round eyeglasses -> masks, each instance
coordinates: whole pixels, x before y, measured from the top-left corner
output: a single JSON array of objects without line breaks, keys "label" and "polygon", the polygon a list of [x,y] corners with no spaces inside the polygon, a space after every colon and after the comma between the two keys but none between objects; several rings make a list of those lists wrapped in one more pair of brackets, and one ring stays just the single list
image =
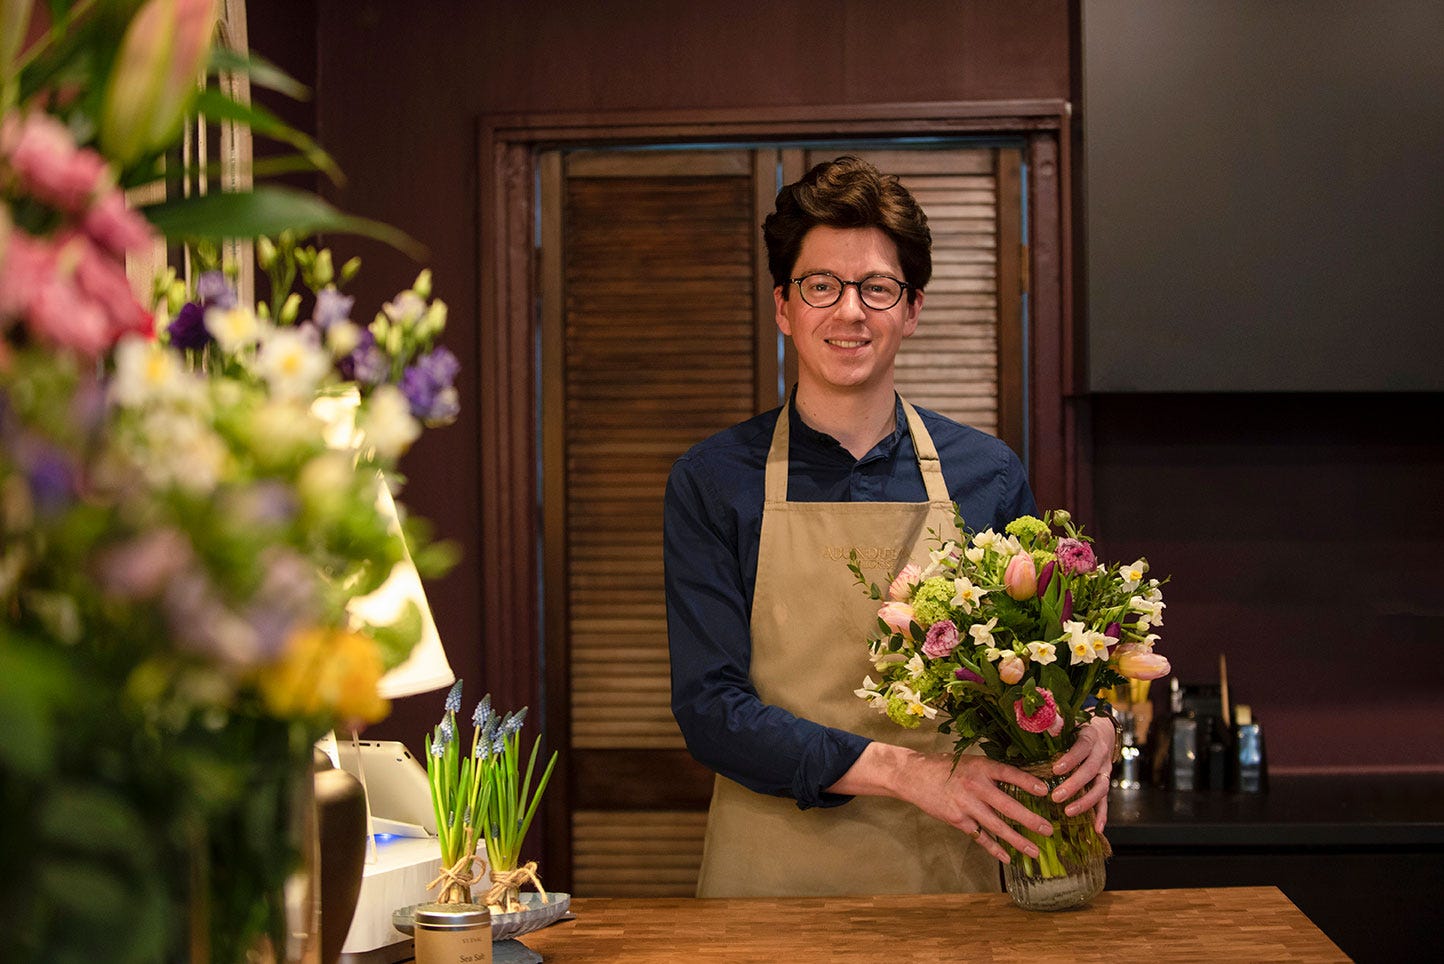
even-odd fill
[{"label": "round eyeglasses", "polygon": [[839,301],[845,288],[852,285],[856,288],[863,304],[872,310],[889,310],[899,302],[905,290],[912,286],[887,275],[880,274],[870,275],[860,280],[852,281],[843,280],[829,273],[821,272],[790,280],[790,284],[796,284],[805,303],[812,307],[823,308],[831,307]]}]

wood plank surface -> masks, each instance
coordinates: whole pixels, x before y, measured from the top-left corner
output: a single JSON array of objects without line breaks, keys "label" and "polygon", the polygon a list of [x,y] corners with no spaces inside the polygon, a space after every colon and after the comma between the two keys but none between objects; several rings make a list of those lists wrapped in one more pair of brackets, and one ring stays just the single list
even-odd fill
[{"label": "wood plank surface", "polygon": [[1348,961],[1347,957],[1275,887],[1105,891],[1083,910],[1052,913],[1022,912],[1003,894],[980,894],[771,899],[634,899],[574,898],[571,908],[576,918],[521,938],[549,964],[653,964],[779,961],[800,964],[811,962],[902,962],[981,961],[990,962],[1245,961],[1298,962]]}]

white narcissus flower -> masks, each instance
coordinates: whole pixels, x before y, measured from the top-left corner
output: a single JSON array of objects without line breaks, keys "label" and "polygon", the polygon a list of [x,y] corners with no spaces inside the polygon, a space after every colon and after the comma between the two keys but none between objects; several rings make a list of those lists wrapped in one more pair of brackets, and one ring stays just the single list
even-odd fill
[{"label": "white narcissus flower", "polygon": [[922,701],[916,691],[901,682],[895,682],[891,689],[891,695],[903,701],[909,714],[931,720],[936,718],[938,710]]},{"label": "white narcissus flower", "polygon": [[257,371],[266,381],[273,394],[285,399],[300,399],[312,396],[323,378],[331,371],[331,358],[314,340],[298,329],[274,329],[264,339],[255,363]]},{"label": "white narcissus flower", "polygon": [[1090,631],[1086,637],[1094,649],[1094,659],[1107,661],[1109,654],[1109,646],[1117,641],[1098,631]]},{"label": "white narcissus flower", "polygon": [[996,545],[1000,541],[1000,537],[990,527],[981,532],[977,533],[972,540],[975,547],[985,550]]},{"label": "white narcissus flower", "polygon": [[982,599],[989,592],[975,585],[966,577],[959,577],[954,581],[955,593],[950,605],[959,607],[967,614],[971,614],[974,607],[980,604]]},{"label": "white narcissus flower", "polygon": [[916,654],[906,662],[905,668],[910,678],[916,680],[925,675],[926,669],[921,655]]},{"label": "white narcissus flower", "polygon": [[1097,657],[1096,652],[1084,623],[1080,621],[1068,621],[1063,624],[1063,628],[1069,635],[1068,646],[1072,655],[1070,665],[1084,664],[1093,662]]},{"label": "white narcissus flower", "polygon": [[970,562],[976,564],[980,563],[986,555],[986,550],[980,547],[970,547],[964,551],[964,557]]},{"label": "white narcissus flower", "polygon": [[984,624],[976,624],[969,626],[968,631],[973,640],[973,646],[993,646],[995,642],[992,632],[997,623],[997,617],[992,617]]},{"label": "white narcissus flower", "polygon": [[361,429],[367,445],[374,447],[378,454],[385,459],[399,458],[420,434],[422,425],[411,415],[409,403],[399,389],[392,385],[382,385],[375,390],[365,408],[361,421]]},{"label": "white narcissus flower", "polygon": [[870,703],[879,713],[886,714],[887,701],[885,695],[877,690],[877,685],[869,676],[865,676],[862,688],[856,689],[854,694]]},{"label": "white narcissus flower", "polygon": [[1043,641],[1035,641],[1027,644],[1027,648],[1030,660],[1040,666],[1047,665],[1056,661],[1056,647],[1051,643]]}]

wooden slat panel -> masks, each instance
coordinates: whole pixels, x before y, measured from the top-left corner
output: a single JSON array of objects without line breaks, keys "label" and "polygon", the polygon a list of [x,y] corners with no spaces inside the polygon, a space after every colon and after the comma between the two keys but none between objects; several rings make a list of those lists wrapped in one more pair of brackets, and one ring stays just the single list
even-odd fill
[{"label": "wooden slat panel", "polygon": [[579,750],[684,747],[672,715],[661,563],[662,500],[670,464],[691,444],[752,414],[756,388],[752,373],[756,355],[753,163],[745,152],[719,156],[669,153],[574,157],[568,166],[565,257],[567,594],[572,748]]},{"label": "wooden slat panel", "polygon": [[706,811],[628,810],[599,811],[578,809],[573,815],[574,891],[577,896],[637,897],[694,897],[706,822]]}]

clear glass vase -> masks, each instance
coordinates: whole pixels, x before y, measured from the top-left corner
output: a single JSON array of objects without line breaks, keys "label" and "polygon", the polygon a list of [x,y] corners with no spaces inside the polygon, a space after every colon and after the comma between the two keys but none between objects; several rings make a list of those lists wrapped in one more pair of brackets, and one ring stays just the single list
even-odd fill
[{"label": "clear glass vase", "polygon": [[1026,772],[1041,779],[1049,789],[1041,798],[1009,784],[1001,784],[1002,788],[1030,809],[1052,822],[1053,834],[1047,837],[1025,829],[1019,831],[1039,847],[1040,857],[1033,858],[1009,849],[1010,863],[1004,867],[1005,887],[1014,903],[1026,910],[1053,911],[1082,906],[1103,890],[1105,879],[1104,862],[1109,850],[1106,840],[1093,828],[1093,814],[1091,810],[1070,817],[1064,813],[1065,803],[1056,803],[1051,798],[1052,790],[1065,779],[1052,773],[1054,759],[1021,767]]}]

